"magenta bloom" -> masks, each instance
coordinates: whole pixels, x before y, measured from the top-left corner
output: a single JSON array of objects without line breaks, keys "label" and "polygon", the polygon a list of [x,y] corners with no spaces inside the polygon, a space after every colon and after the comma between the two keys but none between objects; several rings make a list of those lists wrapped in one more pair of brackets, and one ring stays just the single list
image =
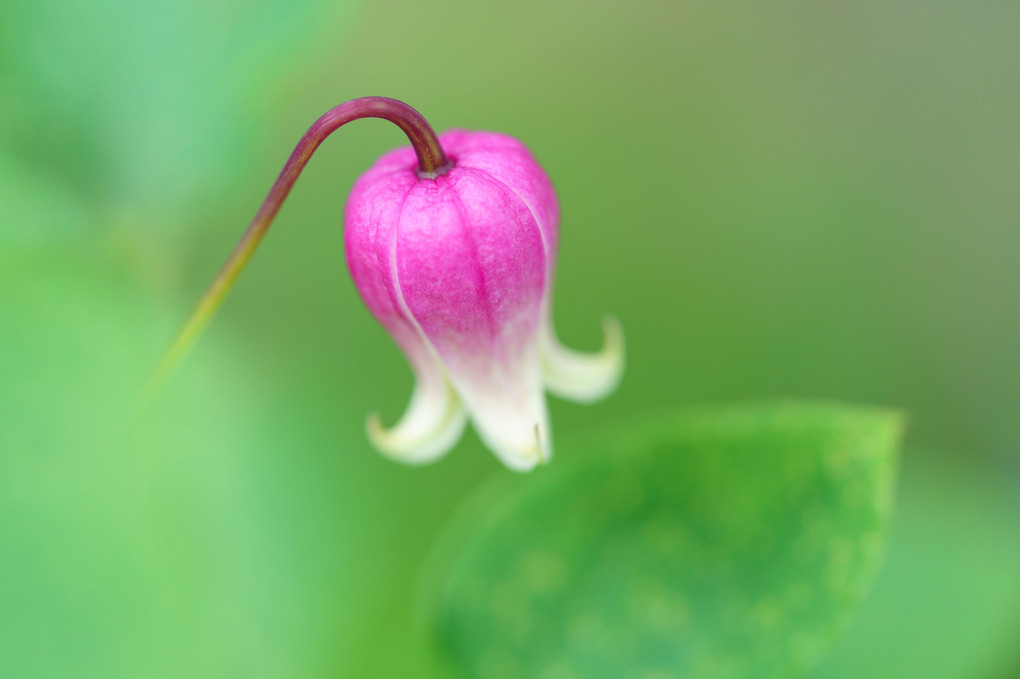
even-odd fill
[{"label": "magenta bloom", "polygon": [[419,463],[436,459],[457,443],[469,415],[482,439],[508,467],[523,471],[551,458],[552,446],[544,392],[587,403],[607,395],[617,385],[623,368],[623,336],[614,318],[604,322],[605,346],[597,355],[582,355],[560,346],[551,325],[551,294],[557,245],[559,209],[551,183],[524,145],[507,135],[450,130],[439,139],[454,167],[436,178],[419,178],[415,154],[409,147],[386,153],[354,186],[345,209],[346,258],[355,283],[370,311],[390,332],[406,354],[416,377],[416,386],[405,414],[393,429],[384,429],[375,415],[368,419],[368,435],[381,452],[405,462]]},{"label": "magenta bloom", "polygon": [[614,390],[623,368],[623,333],[613,318],[604,323],[605,343],[598,355],[583,355],[560,347],[551,324],[551,292],[558,237],[558,205],[549,180],[521,142],[500,134],[454,131],[438,137],[425,118],[406,103],[386,97],[360,97],[337,105],[318,118],[302,136],[247,229],[177,335],[150,380],[147,393],[154,394],[207,325],[260,244],[309,159],[327,137],[351,121],[376,117],[397,124],[412,146],[389,153],[357,181],[347,204],[345,237],[348,266],[366,305],[405,351],[418,381],[406,412],[395,428],[385,430],[374,415],[368,419],[368,436],[382,452],[404,462],[422,463],[439,457],[457,442],[470,415],[482,439],[509,467],[524,471],[550,459],[552,450],[544,391],[587,403]]}]

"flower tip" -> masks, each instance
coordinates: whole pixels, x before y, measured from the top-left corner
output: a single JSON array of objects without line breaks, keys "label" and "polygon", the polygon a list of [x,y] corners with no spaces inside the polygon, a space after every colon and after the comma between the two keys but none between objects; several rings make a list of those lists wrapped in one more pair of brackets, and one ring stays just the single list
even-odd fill
[{"label": "flower tip", "polygon": [[621,381],[625,365],[625,339],[622,326],[615,316],[607,315],[602,318],[603,346],[599,351],[590,354],[575,351],[562,346],[551,329],[547,332],[543,345],[543,377],[548,390],[559,397],[582,403],[590,403],[600,400],[613,392]]},{"label": "flower tip", "polygon": [[552,449],[549,441],[543,438],[541,424],[536,422],[533,428],[533,439],[526,445],[510,448],[504,446],[494,447],[496,454],[509,469],[519,472],[529,472],[539,466],[543,466],[549,463],[552,457]]},{"label": "flower tip", "polygon": [[453,412],[447,413],[447,417],[426,422],[419,418],[410,418],[406,416],[390,430],[383,426],[378,413],[371,413],[366,418],[365,427],[367,436],[370,442],[379,452],[398,462],[414,465],[421,465],[433,462],[449,451],[460,437],[466,425],[466,415],[460,407]]},{"label": "flower tip", "polygon": [[625,366],[625,338],[622,325],[617,317],[611,314],[607,314],[602,317],[603,347],[599,354],[606,357],[606,362],[612,366],[612,379],[607,382],[608,386],[607,395],[616,389],[622,377]]}]

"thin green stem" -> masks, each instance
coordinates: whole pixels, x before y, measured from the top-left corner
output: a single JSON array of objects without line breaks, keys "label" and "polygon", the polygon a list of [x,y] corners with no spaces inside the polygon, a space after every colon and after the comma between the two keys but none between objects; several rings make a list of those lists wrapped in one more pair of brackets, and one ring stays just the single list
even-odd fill
[{"label": "thin green stem", "polygon": [[318,119],[301,138],[251,223],[202,297],[157,367],[146,388],[146,397],[154,396],[208,324],[257,248],[294,184],[314,152],[329,135],[348,122],[367,117],[381,118],[393,122],[408,136],[417,156],[419,178],[432,179],[445,173],[451,166],[431,125],[415,110],[399,100],[381,97],[363,97],[336,106]]}]

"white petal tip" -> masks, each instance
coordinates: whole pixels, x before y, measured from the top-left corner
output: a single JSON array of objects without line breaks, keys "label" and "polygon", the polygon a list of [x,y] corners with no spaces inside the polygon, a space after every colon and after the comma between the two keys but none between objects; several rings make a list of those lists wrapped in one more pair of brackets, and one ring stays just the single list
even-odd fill
[{"label": "white petal tip", "polygon": [[539,423],[535,423],[533,430],[533,439],[523,446],[493,446],[494,451],[505,466],[514,471],[527,472],[535,468],[549,463],[552,456],[550,442],[543,440],[541,433],[541,427]]},{"label": "white petal tip", "polygon": [[415,421],[406,415],[397,425],[390,429],[384,427],[378,414],[373,412],[366,419],[366,433],[369,440],[376,449],[387,457],[406,464],[419,465],[430,463],[440,458],[454,446],[461,435],[466,425],[466,414],[462,408],[458,407],[424,426],[420,420]]},{"label": "white petal tip", "polygon": [[570,350],[560,344],[551,330],[547,333],[543,346],[543,376],[546,386],[550,392],[560,397],[582,403],[590,403],[606,397],[616,389],[622,377],[625,364],[625,340],[621,324],[615,316],[607,315],[602,321],[604,339],[602,349],[595,353],[588,354]]},{"label": "white petal tip", "polygon": [[543,465],[547,465],[553,457],[552,441],[547,437],[548,432],[541,422],[535,422],[532,427],[512,427],[503,422],[503,426],[496,430],[478,427],[478,433],[486,445],[507,468],[519,472],[526,472]]}]

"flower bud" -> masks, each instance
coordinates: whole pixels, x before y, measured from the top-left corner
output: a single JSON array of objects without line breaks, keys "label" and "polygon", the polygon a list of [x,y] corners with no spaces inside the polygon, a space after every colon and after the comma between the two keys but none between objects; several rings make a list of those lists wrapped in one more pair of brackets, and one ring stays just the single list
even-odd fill
[{"label": "flower bud", "polygon": [[588,356],[561,347],[551,326],[551,294],[558,239],[559,209],[551,183],[525,146],[509,136],[483,132],[449,131],[439,139],[453,166],[435,178],[420,176],[412,148],[402,148],[386,154],[356,182],[345,207],[346,257],[354,282],[369,310],[405,351],[417,381],[405,414],[392,429],[384,429],[375,415],[366,424],[371,441],[383,453],[405,462],[422,463],[438,458],[458,441],[469,417],[484,442],[510,469],[527,470],[552,457],[551,436],[544,391],[584,403],[599,399],[615,389],[623,369],[623,335],[615,318],[604,322],[604,349]]}]

